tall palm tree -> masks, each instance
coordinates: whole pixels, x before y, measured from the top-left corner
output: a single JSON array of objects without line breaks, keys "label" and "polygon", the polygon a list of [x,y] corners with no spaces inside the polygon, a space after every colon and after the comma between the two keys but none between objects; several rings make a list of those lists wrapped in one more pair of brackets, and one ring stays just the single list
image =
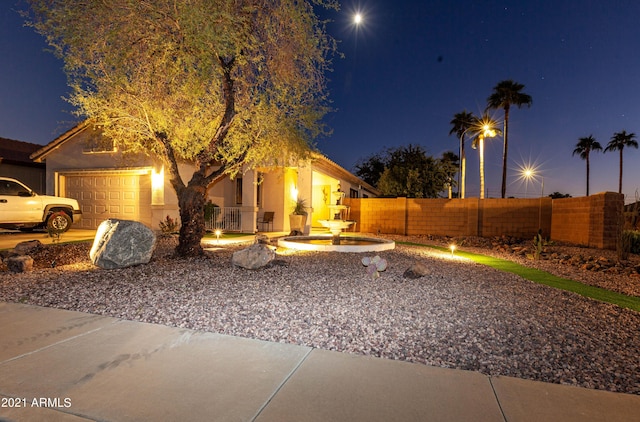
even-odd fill
[{"label": "tall palm tree", "polygon": [[451,199],[452,197],[452,189],[454,182],[454,176],[460,164],[459,157],[454,152],[450,151],[444,151],[439,161],[440,173],[444,179],[442,184],[447,187],[448,191],[448,198]]},{"label": "tall palm tree", "polygon": [[589,196],[589,189],[590,167],[590,153],[593,151],[602,151],[602,147],[600,143],[592,136],[594,135],[590,135],[586,137],[579,138],[579,142],[577,143],[572,155],[580,154],[579,155],[581,159],[586,160],[586,195]]},{"label": "tall palm tree", "polygon": [[510,80],[503,80],[496,85],[493,89],[493,93],[487,98],[487,109],[496,109],[501,108],[504,110],[503,165],[502,174],[501,197],[505,199],[506,191],[507,156],[508,150],[508,130],[509,114],[511,106],[514,105],[520,108],[525,105],[530,107],[532,103],[532,96],[522,92],[524,85]]},{"label": "tall palm tree", "polygon": [[611,151],[619,151],[620,156],[619,179],[619,193],[622,193],[623,165],[623,148],[628,147],[638,148],[638,144],[635,133],[627,133],[624,129],[623,131],[615,133],[608,144],[604,150],[605,153]]},{"label": "tall palm tree", "polygon": [[497,122],[493,119],[485,112],[480,118],[476,117],[471,128],[474,139],[471,148],[478,149],[479,155],[480,185],[480,199],[484,199],[485,195],[485,183],[484,160],[484,140],[487,138],[494,137],[501,134],[501,132],[497,127]]},{"label": "tall palm tree", "polygon": [[452,127],[449,133],[450,136],[455,133],[459,141],[460,157],[460,170],[458,175],[459,179],[458,181],[459,191],[459,198],[464,198],[465,196],[466,165],[465,146],[465,135],[473,125],[473,123],[478,119],[471,113],[464,110],[462,112],[456,113],[450,123]]}]

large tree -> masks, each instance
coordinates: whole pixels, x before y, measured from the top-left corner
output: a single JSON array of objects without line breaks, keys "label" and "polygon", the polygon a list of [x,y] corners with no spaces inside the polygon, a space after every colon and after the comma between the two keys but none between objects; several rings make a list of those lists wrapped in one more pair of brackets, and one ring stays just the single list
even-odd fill
[{"label": "large tree", "polygon": [[460,161],[459,184],[458,182],[459,190],[459,198],[465,198],[466,175],[465,135],[473,128],[474,124],[478,120],[476,116],[464,109],[462,112],[456,113],[450,123],[452,127],[448,135],[456,134],[459,144]]},{"label": "large tree", "polygon": [[590,165],[590,153],[593,151],[602,151],[602,146],[592,135],[588,135],[590,136],[579,138],[579,142],[577,143],[572,155],[579,154],[580,158],[586,161],[586,196],[589,196]]},{"label": "large tree", "polygon": [[388,148],[383,152],[371,155],[368,159],[360,160],[355,172],[359,177],[372,176],[368,181],[382,191],[383,195],[396,196],[407,196],[421,198],[434,198],[447,188],[447,184],[451,182],[452,164],[454,169],[457,162],[457,156],[452,153],[444,153],[442,159],[437,159],[427,154],[421,146],[409,144],[408,146],[401,146],[393,148]]},{"label": "large tree", "polygon": [[480,188],[479,195],[480,199],[485,199],[485,182],[484,159],[484,143],[486,138],[491,138],[502,135],[502,132],[497,127],[497,122],[485,112],[481,117],[475,117],[471,127],[472,143],[472,148],[477,149],[479,157]]},{"label": "large tree", "polygon": [[504,112],[503,149],[503,163],[502,174],[501,197],[505,199],[506,191],[507,156],[508,152],[508,134],[510,106],[514,105],[520,108],[525,105],[530,107],[532,103],[532,96],[522,92],[524,85],[510,80],[503,80],[494,87],[492,93],[487,100],[487,109],[497,109],[502,108]]},{"label": "large tree", "polygon": [[622,193],[623,165],[623,151],[625,147],[629,147],[638,148],[638,144],[635,133],[627,133],[624,129],[623,131],[615,133],[607,145],[604,150],[605,153],[611,151],[619,151],[619,193]]},{"label": "large tree", "polygon": [[385,169],[387,159],[384,152],[383,152],[373,154],[366,158],[360,158],[353,169],[354,173],[363,180],[373,186],[376,186]]},{"label": "large tree", "polygon": [[[88,118],[124,151],[148,153],[162,163],[178,198],[181,221],[180,237],[177,253],[184,256],[202,254],[200,241],[204,233],[203,209],[208,188],[222,177],[263,163],[282,164],[306,150],[310,141],[324,130],[320,120],[327,111],[325,71],[329,69],[335,44],[314,12],[313,6],[338,8],[336,0],[190,0],[186,1],[164,0],[28,0],[32,8],[27,13],[28,20],[47,40],[63,60],[72,92],[69,99],[80,116]],[[182,162],[193,163],[194,173],[186,180],[179,175],[178,164]]]}]

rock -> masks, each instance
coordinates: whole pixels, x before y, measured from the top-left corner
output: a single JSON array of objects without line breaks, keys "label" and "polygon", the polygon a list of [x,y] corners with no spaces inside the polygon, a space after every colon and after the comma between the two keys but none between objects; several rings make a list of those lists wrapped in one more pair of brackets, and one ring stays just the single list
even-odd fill
[{"label": "rock", "polygon": [[7,257],[6,264],[9,271],[14,273],[29,272],[33,270],[33,260],[30,256],[26,255],[19,255],[15,256]]},{"label": "rock", "polygon": [[412,266],[406,270],[403,274],[403,278],[416,279],[427,275],[431,272],[430,270],[424,261],[417,261],[412,264]]},{"label": "rock", "polygon": [[232,258],[232,263],[233,265],[248,269],[257,269],[268,265],[275,257],[275,251],[267,245],[256,243],[245,249],[233,253]]},{"label": "rock", "polygon": [[6,250],[0,250],[0,258],[4,261],[8,258],[12,256],[15,256],[20,255],[13,249],[8,249]]},{"label": "rock", "polygon": [[268,236],[261,234],[257,234],[255,237],[255,243],[260,244],[270,245],[270,239]]},{"label": "rock", "polygon": [[19,243],[13,248],[16,253],[20,255],[27,255],[33,251],[41,247],[42,243],[38,240],[32,240],[30,241],[24,241]]},{"label": "rock", "polygon": [[110,269],[123,268],[135,265],[149,263],[155,247],[156,236],[153,231],[139,222],[127,220],[110,219],[102,222],[99,226],[89,255],[93,264],[104,269]]}]

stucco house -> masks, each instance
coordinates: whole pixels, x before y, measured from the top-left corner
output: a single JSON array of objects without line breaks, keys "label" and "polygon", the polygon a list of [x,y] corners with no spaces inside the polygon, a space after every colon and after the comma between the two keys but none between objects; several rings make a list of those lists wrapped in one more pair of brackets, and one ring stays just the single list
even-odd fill
[{"label": "stucco house", "polygon": [[45,163],[35,163],[29,156],[42,147],[41,145],[4,138],[0,138],[0,176],[16,178],[26,184],[36,192],[41,194],[45,193]]},{"label": "stucco house", "polygon": [[[173,218],[179,217],[176,193],[164,176],[164,168],[147,156],[123,155],[88,122],[83,122],[60,136],[31,155],[34,162],[46,162],[46,190],[48,194],[70,197],[78,200],[83,211],[82,228],[96,228],[105,218],[135,219],[156,230],[168,214]],[[213,185],[209,191],[209,200],[220,207],[219,211],[226,221],[223,229],[250,232],[266,230],[290,232],[289,215],[297,197],[306,200],[311,218],[307,218],[306,233],[312,226],[319,227],[318,220],[330,218],[330,205],[335,204],[339,196],[356,197],[376,197],[380,192],[320,153],[314,153],[304,164],[288,167],[268,167],[243,171],[233,180],[227,177]],[[258,227],[265,212],[273,212],[273,223],[263,227]],[[180,169],[184,180],[188,180],[192,169],[186,162]]]}]

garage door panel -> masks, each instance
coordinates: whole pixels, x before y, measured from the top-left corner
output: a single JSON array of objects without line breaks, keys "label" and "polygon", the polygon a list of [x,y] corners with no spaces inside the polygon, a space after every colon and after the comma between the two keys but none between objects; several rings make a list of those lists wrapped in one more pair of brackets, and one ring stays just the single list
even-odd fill
[{"label": "garage door panel", "polygon": [[83,214],[83,219],[81,224],[82,228],[96,228],[104,220],[110,218],[116,218],[140,221],[147,224],[151,224],[151,190],[150,175],[146,174],[119,172],[109,172],[63,175],[66,180],[65,184],[67,188],[66,196],[75,197],[80,203]]}]

